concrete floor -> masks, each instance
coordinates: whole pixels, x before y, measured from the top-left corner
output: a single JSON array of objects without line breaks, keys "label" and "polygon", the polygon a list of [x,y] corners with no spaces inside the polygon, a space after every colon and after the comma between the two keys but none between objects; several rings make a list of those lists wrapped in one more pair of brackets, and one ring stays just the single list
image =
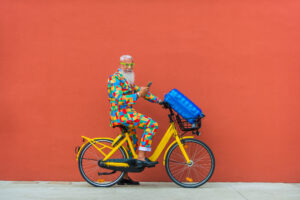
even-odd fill
[{"label": "concrete floor", "polygon": [[185,199],[196,200],[200,199],[211,200],[215,200],[217,199],[224,200],[300,200],[300,183],[295,184],[283,183],[208,183],[196,189],[188,189],[179,187],[173,183],[157,182],[142,182],[140,186],[115,186],[108,188],[98,188],[91,186],[87,183],[83,182],[46,182],[4,181],[0,181],[0,200],[63,200],[75,200],[79,199],[98,200],[110,199],[117,200],[144,200],[148,199],[155,200],[166,200],[170,199],[175,200],[181,200]]}]

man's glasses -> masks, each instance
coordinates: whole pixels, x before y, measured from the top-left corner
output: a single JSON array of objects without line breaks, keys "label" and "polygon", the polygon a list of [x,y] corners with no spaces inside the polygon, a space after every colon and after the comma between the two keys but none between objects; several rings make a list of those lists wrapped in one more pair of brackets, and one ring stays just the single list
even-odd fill
[{"label": "man's glasses", "polygon": [[127,67],[132,67],[136,64],[134,63],[125,63],[121,62],[120,64],[121,64]]}]

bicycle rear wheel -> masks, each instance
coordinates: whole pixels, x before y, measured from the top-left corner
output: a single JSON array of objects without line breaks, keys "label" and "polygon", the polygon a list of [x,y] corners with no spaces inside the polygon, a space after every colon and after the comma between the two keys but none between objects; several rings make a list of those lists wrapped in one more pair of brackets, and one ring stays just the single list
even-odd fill
[{"label": "bicycle rear wheel", "polygon": [[[107,187],[111,186],[115,184],[124,176],[124,172],[111,170],[102,168],[98,166],[98,161],[104,159],[104,155],[99,152],[92,144],[88,143],[87,145],[83,147],[78,159],[78,164],[80,172],[83,178],[90,184],[97,187]],[[126,158],[126,154],[123,148],[119,148],[111,157],[110,159],[119,159]],[[113,142],[113,140],[107,139],[97,139],[94,141],[100,142],[105,145],[110,146]],[[103,146],[103,145],[95,143],[98,147],[102,148],[102,151],[107,155],[111,150],[111,149]]]},{"label": "bicycle rear wheel", "polygon": [[183,139],[181,141],[190,160],[191,160],[191,164],[187,164],[185,159],[177,143],[171,146],[171,147],[167,153],[165,164],[166,169],[167,173],[173,182],[177,184],[182,187],[191,188],[199,187],[208,181],[212,175],[214,170],[215,164],[215,160],[212,152],[206,144],[196,139]]}]

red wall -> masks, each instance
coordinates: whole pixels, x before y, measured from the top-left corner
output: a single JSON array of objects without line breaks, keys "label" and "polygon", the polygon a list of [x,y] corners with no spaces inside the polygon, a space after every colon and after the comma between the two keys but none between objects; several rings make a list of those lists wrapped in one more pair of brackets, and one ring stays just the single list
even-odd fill
[{"label": "red wall", "polygon": [[[52,1],[16,0],[0,1],[0,126],[1,148],[0,180],[57,180],[76,181],[83,180],[78,171],[73,148],[81,143],[81,134],[91,137],[116,136],[119,131],[109,127],[109,111],[106,87],[108,76],[116,71],[119,57],[123,54],[130,54],[134,56],[136,64],[136,80],[139,85],[144,85],[151,80],[153,84],[151,89],[153,93],[162,98],[164,94],[173,88],[179,89],[201,107],[207,116],[203,122],[202,135],[198,138],[211,146],[216,158],[216,167],[212,181],[241,181],[300,182],[300,130],[299,126],[300,100],[299,60],[300,46],[300,3],[296,0],[286,1],[250,0],[210,1],[140,1],[136,0],[122,1],[86,1],[56,0]],[[168,125],[167,112],[156,105],[140,100],[135,109],[153,118],[159,123],[160,127],[154,140],[158,142]],[[147,169],[144,173],[132,175],[135,179],[146,181],[170,181],[161,163],[158,168]]]}]

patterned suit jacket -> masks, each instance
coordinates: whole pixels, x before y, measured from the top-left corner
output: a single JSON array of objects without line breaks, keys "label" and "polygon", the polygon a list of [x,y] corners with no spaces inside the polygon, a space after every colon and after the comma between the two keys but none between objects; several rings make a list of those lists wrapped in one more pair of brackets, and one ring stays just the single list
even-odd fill
[{"label": "patterned suit jacket", "polygon": [[[128,83],[124,76],[120,73],[121,69],[117,69],[119,70],[108,78],[108,97],[110,104],[110,126],[113,127],[117,125],[121,125],[123,121],[125,123],[129,121],[137,121],[138,123],[137,116],[138,114],[132,106],[132,105],[136,104],[138,97],[137,93],[140,89],[140,87],[134,84],[133,85]],[[151,93],[149,91],[144,98],[149,101],[154,103],[158,103],[159,99]]]}]

